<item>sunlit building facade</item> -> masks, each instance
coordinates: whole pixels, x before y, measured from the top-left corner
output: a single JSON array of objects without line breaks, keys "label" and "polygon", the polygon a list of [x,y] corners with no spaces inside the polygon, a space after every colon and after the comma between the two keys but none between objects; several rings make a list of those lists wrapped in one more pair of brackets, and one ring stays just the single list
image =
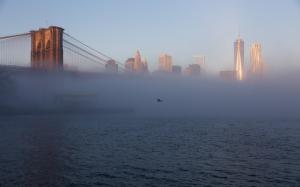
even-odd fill
[{"label": "sunlit building facade", "polygon": [[236,71],[236,79],[239,80],[243,80],[244,78],[244,42],[239,36],[237,40],[234,43],[234,71]]},{"label": "sunlit building facade", "polygon": [[162,72],[172,72],[172,57],[169,55],[164,53],[160,55],[159,58],[159,71]]},{"label": "sunlit building facade", "polygon": [[127,73],[139,73],[137,74],[144,73],[148,73],[148,64],[146,58],[143,62],[142,57],[139,51],[137,51],[134,56],[133,58],[129,58],[125,63],[125,69]]},{"label": "sunlit building facade", "polygon": [[262,49],[261,44],[257,43],[253,43],[251,46],[250,51],[250,72],[249,70],[250,75],[257,76],[262,76],[264,72],[264,65],[262,59]]}]

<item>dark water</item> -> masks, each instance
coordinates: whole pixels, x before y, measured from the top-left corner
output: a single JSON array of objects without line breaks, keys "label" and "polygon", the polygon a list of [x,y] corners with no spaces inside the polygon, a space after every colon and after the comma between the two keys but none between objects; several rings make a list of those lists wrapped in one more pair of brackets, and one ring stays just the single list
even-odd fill
[{"label": "dark water", "polygon": [[108,118],[88,116],[74,117],[53,116],[49,117],[0,117],[0,186],[300,186],[300,120],[242,120],[191,119],[135,118]]}]

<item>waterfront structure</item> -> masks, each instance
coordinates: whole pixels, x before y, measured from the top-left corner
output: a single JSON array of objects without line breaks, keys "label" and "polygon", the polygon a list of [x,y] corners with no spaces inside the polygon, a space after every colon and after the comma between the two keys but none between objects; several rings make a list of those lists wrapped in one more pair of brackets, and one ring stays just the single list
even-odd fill
[{"label": "waterfront structure", "polygon": [[106,71],[109,73],[117,73],[118,71],[118,65],[115,60],[114,60],[110,59],[112,60],[108,60],[105,65]]},{"label": "waterfront structure", "polygon": [[257,43],[253,43],[250,48],[250,72],[249,70],[250,75],[255,76],[262,76],[263,74],[264,69],[264,65],[262,59],[262,49],[261,44]]},{"label": "waterfront structure", "polygon": [[159,59],[159,68],[158,66],[159,72],[164,72],[171,73],[172,71],[172,57],[169,55],[165,53],[161,53],[163,54],[160,54]]},{"label": "waterfront structure", "polygon": [[236,79],[239,80],[243,80],[244,78],[244,42],[239,35],[237,40],[234,43],[234,71],[236,71]]}]

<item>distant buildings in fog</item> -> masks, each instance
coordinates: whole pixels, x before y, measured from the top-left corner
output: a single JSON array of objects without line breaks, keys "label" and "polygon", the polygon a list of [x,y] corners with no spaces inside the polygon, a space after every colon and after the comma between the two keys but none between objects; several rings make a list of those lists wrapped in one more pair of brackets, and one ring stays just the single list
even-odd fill
[{"label": "distant buildings in fog", "polygon": [[158,64],[158,71],[161,72],[171,73],[172,71],[172,65],[173,65],[172,61],[172,57],[169,55],[165,53],[163,53],[159,55]]},{"label": "distant buildings in fog", "polygon": [[[202,59],[201,63],[197,64],[196,63],[188,65],[189,66],[183,69],[182,66],[177,65],[173,65],[173,61],[171,55],[165,53],[161,53],[158,57],[158,68],[154,73],[154,74],[167,75],[181,75],[196,76],[200,75],[201,71],[201,64],[203,64],[206,62]],[[139,51],[137,51],[134,56],[135,57],[128,58],[125,63],[125,71],[128,73],[147,73],[148,71],[148,65],[146,60],[142,61],[141,55]]]},{"label": "distant buildings in fog", "polygon": [[178,65],[173,65],[172,56],[169,55],[165,53],[163,53],[159,55],[158,64],[158,70],[155,72],[161,74],[166,74],[181,75],[192,76],[196,76],[200,75],[202,67],[203,66],[205,65],[205,58],[206,57],[198,55],[199,56],[194,56],[195,60],[196,58],[196,62],[187,66],[186,68],[182,69],[182,67]]},{"label": "distant buildings in fog", "polygon": [[182,67],[178,65],[173,65],[172,68],[172,73],[175,75],[181,75],[182,73]]},{"label": "distant buildings in fog", "polygon": [[201,72],[201,66],[198,64],[190,64],[189,66],[185,68],[184,73],[184,75],[191,76],[199,76]]},{"label": "distant buildings in fog", "polygon": [[199,55],[196,55],[194,56],[195,64],[199,64],[201,68],[201,70],[202,72],[206,70],[206,57],[203,55],[197,54]]},{"label": "distant buildings in fog", "polygon": [[262,51],[261,44],[257,43],[253,43],[251,46],[250,51],[250,67],[249,74],[252,76],[256,76],[261,77],[263,75],[264,71],[264,65],[262,59]]},{"label": "distant buildings in fog", "polygon": [[237,40],[234,43],[234,70],[236,73],[236,79],[239,80],[243,80],[244,76],[244,42],[239,35]]},{"label": "distant buildings in fog", "polygon": [[108,60],[105,65],[106,71],[109,73],[118,73],[118,65],[115,60],[111,60],[113,59],[109,60]]},{"label": "distant buildings in fog", "polygon": [[[226,80],[244,80],[245,78],[245,69],[244,64],[245,60],[244,57],[244,40],[241,39],[240,34],[238,38],[234,43],[234,69],[232,70],[220,71],[220,77]],[[250,48],[250,67],[249,74],[252,78],[253,77],[261,78],[264,72],[264,65],[262,59],[262,53],[261,44],[257,43],[253,43]]]},{"label": "distant buildings in fog", "polygon": [[[185,68],[178,65],[174,65],[172,56],[166,53],[161,53],[158,57],[158,67],[154,74],[180,75],[193,76],[197,76],[201,75],[206,68],[206,59],[204,55],[194,55],[194,63],[190,64]],[[224,70],[219,72],[219,76],[223,79],[228,80],[244,80],[246,76],[245,65],[245,44],[243,39],[239,35],[237,39],[234,43],[234,62],[232,70]],[[262,49],[261,44],[257,43],[253,43],[250,48],[250,67],[248,72],[249,77],[256,77],[261,78],[264,73],[264,64],[262,58]],[[137,51],[134,56],[128,59],[125,63],[125,71],[129,73],[148,73],[148,65],[147,60],[143,60],[139,51]],[[118,72],[118,66],[116,62],[111,60],[106,63],[106,68],[108,72]]]},{"label": "distant buildings in fog", "polygon": [[134,65],[135,59],[134,58],[130,58],[126,60],[128,61],[125,62],[125,69],[127,73],[135,72],[134,71]]},{"label": "distant buildings in fog", "polygon": [[125,70],[126,72],[142,74],[143,73],[148,73],[148,64],[146,59],[144,60],[143,61],[141,55],[139,51],[137,51],[134,56],[134,57],[128,59],[125,63]]}]

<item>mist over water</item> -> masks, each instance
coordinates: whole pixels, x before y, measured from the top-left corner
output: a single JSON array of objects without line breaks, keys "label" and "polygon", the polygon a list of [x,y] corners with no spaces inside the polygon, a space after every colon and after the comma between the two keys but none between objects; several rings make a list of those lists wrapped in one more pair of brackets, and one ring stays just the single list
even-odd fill
[{"label": "mist over water", "polygon": [[[27,108],[44,109],[50,109],[55,110],[61,106],[61,102],[68,102],[64,106],[88,111],[92,108],[129,109],[133,111],[133,115],[142,116],[154,116],[177,117],[193,116],[200,117],[298,117],[300,114],[300,89],[298,83],[300,77],[295,74],[286,75],[281,77],[271,76],[261,80],[231,81],[224,81],[218,78],[192,77],[156,76],[118,76],[114,75],[96,76],[85,76],[59,73],[55,74],[43,74],[37,73],[33,75],[26,74],[15,76],[6,76],[6,81],[2,81],[1,101],[2,105],[27,110]],[[162,99],[164,102],[157,102],[157,99]]]}]

